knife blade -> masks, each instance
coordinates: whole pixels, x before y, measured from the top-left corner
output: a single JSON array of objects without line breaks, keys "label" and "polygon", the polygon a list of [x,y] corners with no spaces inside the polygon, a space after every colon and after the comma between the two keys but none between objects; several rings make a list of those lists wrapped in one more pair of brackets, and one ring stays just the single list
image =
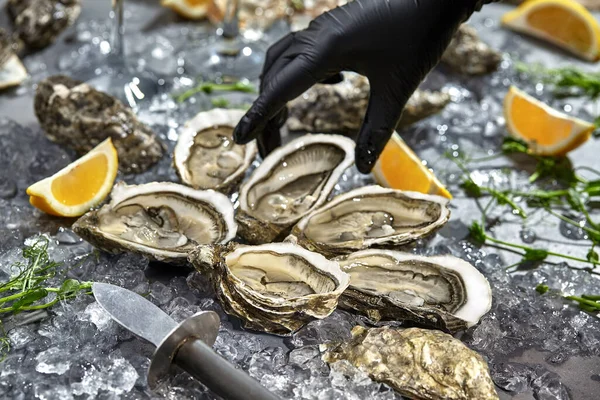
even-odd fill
[{"label": "knife blade", "polygon": [[157,347],[148,372],[148,383],[151,389],[155,388],[162,377],[167,374],[172,364],[177,365],[200,381],[216,394],[227,400],[281,400],[247,374],[224,359],[211,348],[217,337],[220,323],[218,315],[212,311],[199,313],[178,324],[167,314],[144,297],[121,287],[104,283],[93,283],[92,291],[99,305],[118,323],[138,336],[152,343]]}]

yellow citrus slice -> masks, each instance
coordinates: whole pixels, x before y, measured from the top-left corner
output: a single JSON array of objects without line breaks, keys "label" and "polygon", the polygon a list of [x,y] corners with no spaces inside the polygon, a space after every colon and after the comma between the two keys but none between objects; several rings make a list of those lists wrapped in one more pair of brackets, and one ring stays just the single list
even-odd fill
[{"label": "yellow citrus slice", "polygon": [[386,145],[373,170],[374,177],[379,184],[383,186],[401,190],[415,191],[427,194],[433,194],[452,199],[452,195],[448,191],[436,177],[433,172],[424,165],[422,161],[406,144],[397,133],[394,133]]},{"label": "yellow citrus slice", "polygon": [[205,18],[211,9],[215,7],[212,0],[161,0],[161,5],[171,9],[185,18],[197,20]]},{"label": "yellow citrus slice", "polygon": [[104,141],[85,155],[72,163],[55,174],[32,185],[27,189],[27,193],[30,197],[30,203],[35,207],[51,215],[73,217],[81,216],[91,208],[102,202],[110,192],[117,174],[118,166],[118,158],[116,150],[110,138]]},{"label": "yellow citrus slice", "polygon": [[600,25],[591,13],[583,6],[572,0],[528,0],[514,10],[507,13],[502,17],[502,23],[509,28],[550,42],[586,60],[593,61],[600,59]]},{"label": "yellow citrus slice", "polygon": [[589,139],[595,128],[593,124],[567,115],[552,108],[515,87],[512,86],[505,97],[504,104],[504,112],[508,131],[513,136],[527,142],[532,153],[540,155],[563,155],[578,147]]}]

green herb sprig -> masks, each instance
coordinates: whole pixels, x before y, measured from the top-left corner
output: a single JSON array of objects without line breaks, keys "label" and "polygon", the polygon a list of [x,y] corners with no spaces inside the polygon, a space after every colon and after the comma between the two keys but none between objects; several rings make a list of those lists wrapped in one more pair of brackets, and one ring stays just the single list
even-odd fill
[{"label": "green herb sprig", "polygon": [[218,83],[201,81],[198,85],[180,94],[175,96],[176,102],[181,103],[198,93],[212,94],[214,92],[233,92],[256,93],[256,89],[251,83],[244,81],[240,81],[232,83]]},{"label": "green herb sprig", "polygon": [[[578,303],[581,309],[590,312],[600,312],[600,295],[594,295],[584,294],[580,296],[575,296],[567,295],[560,293],[561,296],[568,300],[574,301]],[[542,295],[550,291],[550,287],[544,284],[539,284],[535,289],[538,293]]]},{"label": "green herb sprig", "polygon": [[[90,292],[92,282],[81,282],[75,279],[65,279],[59,287],[46,287],[46,282],[55,277],[61,272],[58,268],[62,265],[50,259],[48,253],[49,239],[41,237],[32,244],[24,248],[22,253],[26,263],[17,263],[12,267],[20,271],[8,281],[0,285],[0,321],[4,314],[11,314],[48,308],[61,301],[75,297],[81,292]],[[51,300],[46,300],[51,293],[55,295]]]},{"label": "green herb sprig", "polygon": [[[522,261],[541,262],[552,256],[590,264],[594,267],[599,264],[598,254],[595,250],[596,245],[600,243],[600,224],[592,219],[587,203],[590,198],[600,195],[600,180],[587,180],[577,174],[566,158],[544,157],[531,154],[525,142],[511,138],[506,138],[503,143],[502,152],[490,157],[498,157],[503,154],[521,153],[534,158],[537,162],[536,170],[530,177],[530,182],[544,181],[550,179],[564,187],[559,189],[545,190],[539,187],[530,191],[508,190],[502,190],[477,184],[472,178],[467,163],[480,159],[469,159],[464,156],[454,157],[448,157],[463,171],[463,181],[461,185],[466,194],[475,198],[486,196],[492,197],[490,202],[484,211],[481,222],[475,222],[471,227],[471,237],[479,244],[491,243],[510,248],[522,254]],[[526,220],[527,215],[522,207],[517,203],[524,199],[530,207],[543,209],[550,214],[569,224],[585,231],[591,243],[591,247],[586,256],[585,260],[581,258],[534,248],[496,239],[486,234],[485,230],[486,220],[486,212],[493,204],[506,205],[511,209],[513,213]],[[585,224],[580,223],[564,215],[565,208],[571,212],[581,214],[585,217]],[[585,169],[600,176],[600,171],[587,167]]]},{"label": "green herb sprig", "polygon": [[48,253],[49,241],[46,237],[42,236],[24,248],[21,253],[26,262],[18,262],[11,266],[11,271],[16,269],[17,273],[10,277],[8,281],[0,284],[0,360],[4,357],[10,348],[10,342],[4,333],[3,318],[23,312],[49,308],[61,301],[73,298],[82,293],[91,294],[92,282],[81,282],[75,279],[65,279],[60,286],[47,286],[47,282],[62,273],[61,264],[51,260]]},{"label": "green herb sprig", "polygon": [[487,234],[484,227],[481,223],[474,221],[469,229],[470,236],[475,242],[481,245],[492,243],[501,247],[509,248],[513,250],[517,250],[520,254],[522,258],[520,264],[524,262],[541,262],[546,260],[549,256],[553,256],[573,261],[590,264],[595,264],[594,262],[584,259],[560,253],[549,251],[545,249],[531,247],[498,239]]},{"label": "green herb sprig", "polygon": [[556,94],[560,96],[571,96],[584,95],[594,100],[600,97],[600,73],[594,72],[586,72],[571,66],[560,68],[546,68],[539,64],[530,65],[522,63],[517,63],[516,66],[517,71],[530,74],[536,76],[544,82],[554,85]]}]

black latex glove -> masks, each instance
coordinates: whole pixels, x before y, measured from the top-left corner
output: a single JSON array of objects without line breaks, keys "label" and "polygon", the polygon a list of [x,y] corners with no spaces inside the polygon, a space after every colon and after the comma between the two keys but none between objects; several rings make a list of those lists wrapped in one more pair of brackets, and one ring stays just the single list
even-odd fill
[{"label": "black latex glove", "polygon": [[371,90],[368,108],[357,140],[356,155],[356,167],[363,173],[369,173],[398,123],[405,104],[429,71],[437,64],[456,30],[485,0],[356,0],[350,3],[323,14],[312,21],[306,30],[289,34],[269,49],[261,78],[261,94],[235,129],[234,138],[237,143],[243,144],[257,138],[262,157],[281,144],[280,127],[287,117],[285,105],[316,83],[326,80],[334,80],[340,71],[354,71],[369,78]]}]

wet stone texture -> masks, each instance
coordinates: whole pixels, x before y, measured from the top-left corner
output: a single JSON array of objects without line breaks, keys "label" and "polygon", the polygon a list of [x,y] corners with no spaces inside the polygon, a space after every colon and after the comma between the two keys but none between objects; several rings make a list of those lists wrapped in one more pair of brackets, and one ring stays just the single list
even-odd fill
[{"label": "wet stone texture", "polygon": [[[450,254],[469,261],[489,279],[493,290],[493,309],[474,327],[455,336],[485,358],[501,399],[595,399],[600,391],[600,324],[596,316],[583,312],[551,291],[541,297],[534,289],[540,282],[569,294],[600,293],[599,279],[576,263],[563,264],[551,257],[552,264],[508,274],[504,268],[520,260],[517,256],[491,248],[479,248],[468,242],[468,227],[479,214],[476,204],[459,189],[460,171],[443,154],[467,153],[476,158],[497,152],[505,134],[502,100],[511,83],[571,114],[590,120],[596,115],[593,105],[567,99],[554,99],[548,89],[515,72],[514,61],[539,62],[554,66],[574,63],[583,68],[593,68],[527,40],[519,40],[498,26],[499,17],[509,5],[490,5],[469,22],[490,46],[505,51],[497,71],[490,75],[467,79],[443,67],[432,72],[422,87],[427,90],[444,90],[453,100],[441,113],[403,129],[402,136],[454,192],[451,222],[436,235],[408,246],[404,249],[422,255]],[[69,43],[58,40],[52,56],[46,51],[23,59],[32,77],[20,88],[4,93],[0,100],[0,280],[7,279],[25,241],[41,232],[51,235],[50,258],[63,262],[66,275],[82,280],[110,282],[147,295],[149,299],[179,321],[201,310],[215,310],[223,322],[214,349],[284,399],[401,399],[400,395],[384,384],[372,381],[367,374],[343,360],[330,366],[323,362],[319,344],[350,340],[352,327],[366,324],[360,317],[338,310],[324,320],[312,321],[286,340],[241,329],[239,320],[225,315],[206,277],[178,268],[152,263],[139,255],[127,254],[115,256],[96,251],[69,230],[72,221],[44,215],[29,206],[25,190],[29,185],[61,169],[77,156],[46,139],[33,114],[33,96],[36,82],[50,75],[64,74],[101,58],[109,31],[100,11],[85,11],[93,1],[84,2],[81,20],[72,30]],[[154,348],[115,324],[89,296],[83,296],[56,306],[39,322],[19,326],[19,318],[3,321],[12,349],[0,366],[0,398],[29,399],[155,399],[215,399],[203,385],[182,373],[177,374],[155,394],[148,392],[145,375]],[[164,80],[166,92],[152,99],[138,111],[138,118],[155,132],[168,148],[166,155],[142,174],[118,174],[125,182],[178,181],[170,157],[180,126],[199,111],[209,109],[214,98],[223,96],[235,107],[252,101],[252,95],[199,93],[179,104],[172,95],[193,87],[195,78],[186,62],[190,48],[201,44],[208,28],[201,24],[151,23],[147,21],[172,21],[168,14],[143,3],[126,1],[127,51],[137,66],[157,73]],[[533,213],[526,223],[500,206],[488,214],[495,235],[518,243],[533,244],[584,258],[587,251],[579,231],[566,229],[547,215]],[[479,183],[499,188],[531,188],[527,181],[531,166],[525,159],[502,157],[491,162],[479,163],[472,177]],[[342,176],[335,189],[334,195],[373,182],[371,177],[359,175],[353,167]],[[575,165],[594,165],[600,142],[592,140],[570,156]],[[278,25],[264,39],[273,43],[283,32]]]}]

